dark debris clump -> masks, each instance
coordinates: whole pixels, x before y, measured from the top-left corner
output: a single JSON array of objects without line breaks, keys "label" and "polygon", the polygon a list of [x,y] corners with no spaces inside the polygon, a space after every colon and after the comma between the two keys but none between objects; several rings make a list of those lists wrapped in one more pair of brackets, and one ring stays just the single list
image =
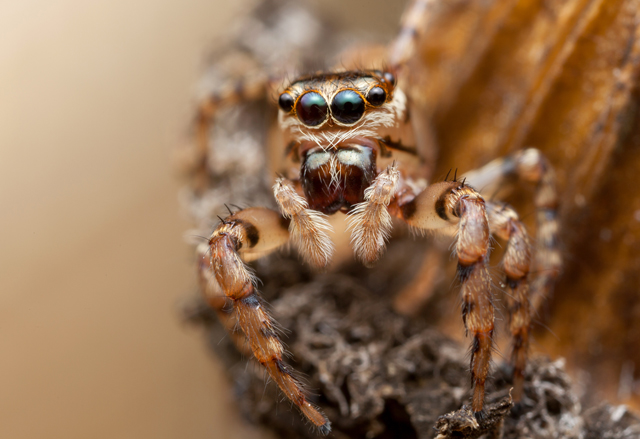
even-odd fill
[{"label": "dark debris clump", "polygon": [[[369,270],[352,266],[340,272],[313,275],[295,257],[275,256],[255,264],[256,272],[264,282],[263,294],[271,306],[275,318],[286,330],[283,337],[291,353],[290,364],[303,374],[314,394],[310,398],[327,414],[333,425],[332,438],[475,438],[483,435],[487,438],[639,438],[640,419],[624,409],[603,405],[584,412],[560,360],[552,361],[544,357],[534,357],[528,368],[525,398],[511,409],[510,374],[507,365],[496,365],[487,395],[488,408],[485,415],[477,419],[463,406],[468,403],[470,394],[467,350],[432,327],[423,319],[408,319],[393,313],[391,303],[394,279],[402,278],[396,270]],[[264,376],[259,366],[245,367],[248,360],[237,351],[212,312],[203,304],[194,304],[189,313],[190,319],[203,325],[209,333],[210,346],[225,362],[235,382],[235,388],[241,409],[248,419],[273,431],[281,438],[314,438],[319,436],[278,392],[274,383],[265,385]],[[401,251],[402,244],[389,252]]]}]

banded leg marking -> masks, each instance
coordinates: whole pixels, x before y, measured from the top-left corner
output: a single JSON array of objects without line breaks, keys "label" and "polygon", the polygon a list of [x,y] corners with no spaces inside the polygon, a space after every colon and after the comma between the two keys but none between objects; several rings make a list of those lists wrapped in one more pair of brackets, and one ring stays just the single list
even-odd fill
[{"label": "banded leg marking", "polygon": [[[272,379],[286,396],[323,435],[330,432],[330,422],[316,407],[307,401],[306,391],[300,381],[295,377],[292,369],[283,361],[284,347],[278,336],[277,325],[273,318],[269,315],[256,289],[256,280],[241,258],[241,254],[255,255],[268,253],[285,244],[288,238],[287,224],[277,212],[264,208],[249,208],[236,213],[226,218],[214,231],[209,241],[209,263],[200,264],[204,269],[211,270],[217,286],[232,303],[238,325],[245,335],[254,357],[265,368]],[[205,273],[200,276],[208,280],[210,273]]]},{"label": "banded leg marking", "polygon": [[529,236],[515,211],[510,206],[491,203],[487,203],[487,208],[491,232],[500,238],[507,241],[507,246],[503,258],[503,265],[505,274],[506,298],[508,309],[509,327],[512,337],[512,344],[511,361],[513,368],[514,400],[519,401],[523,395],[524,373],[528,357],[532,310],[529,298],[529,276],[531,260],[531,242]]},{"label": "banded leg marking", "polygon": [[531,284],[531,303],[534,310],[539,310],[542,304],[549,295],[562,268],[562,260],[559,247],[558,202],[555,171],[544,155],[538,149],[530,148],[516,153],[507,157],[494,160],[481,168],[468,173],[464,176],[470,184],[481,189],[484,194],[493,194],[504,184],[504,180],[510,177],[515,177],[521,180],[535,185],[536,189],[534,200],[536,211],[536,248],[532,272],[537,273]]},{"label": "banded leg marking", "polygon": [[232,313],[228,311],[227,307],[229,303],[229,299],[224,293],[217,281],[213,270],[212,263],[209,253],[211,248],[208,243],[199,244],[196,250],[196,254],[198,259],[198,274],[201,291],[205,300],[208,304],[216,313],[218,318],[225,329],[229,334],[238,351],[245,355],[253,355],[253,353],[247,344],[245,336],[240,332],[236,330],[236,323]]},{"label": "banded leg marking", "polygon": [[491,280],[488,269],[490,231],[484,199],[470,187],[458,182],[441,182],[428,187],[411,201],[400,207],[403,218],[409,225],[423,229],[437,229],[457,225],[458,229],[456,247],[456,253],[458,260],[458,277],[460,281],[463,304],[462,315],[466,330],[473,338],[471,350],[471,382],[473,388],[472,409],[476,413],[482,411],[484,406],[485,382],[489,372],[493,340],[494,324],[494,309],[492,295]]}]

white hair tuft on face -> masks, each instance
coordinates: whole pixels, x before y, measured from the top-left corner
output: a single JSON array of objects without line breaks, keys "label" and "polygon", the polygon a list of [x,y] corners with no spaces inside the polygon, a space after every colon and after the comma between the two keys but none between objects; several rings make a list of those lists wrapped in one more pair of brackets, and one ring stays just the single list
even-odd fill
[{"label": "white hair tuft on face", "polygon": [[294,140],[301,142],[310,141],[326,150],[335,148],[340,144],[345,143],[354,138],[359,137],[373,138],[378,136],[378,129],[397,126],[400,120],[404,120],[406,109],[406,95],[399,89],[395,89],[392,101],[377,108],[369,109],[355,126],[342,127],[338,125],[334,125],[330,128],[325,125],[318,128],[308,127],[303,124],[293,115],[287,115],[282,112],[279,113],[279,123],[282,128],[290,130],[293,134]]}]

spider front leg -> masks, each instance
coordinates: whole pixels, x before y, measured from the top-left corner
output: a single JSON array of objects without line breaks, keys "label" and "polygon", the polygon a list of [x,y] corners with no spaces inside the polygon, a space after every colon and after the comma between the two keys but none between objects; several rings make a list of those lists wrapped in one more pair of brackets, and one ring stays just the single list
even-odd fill
[{"label": "spider front leg", "polygon": [[205,291],[220,291],[231,301],[238,325],[242,330],[254,356],[285,395],[322,434],[330,433],[330,422],[316,407],[307,401],[305,388],[294,375],[293,370],[283,361],[284,347],[278,336],[276,323],[268,313],[256,289],[256,280],[240,256],[251,259],[273,251],[286,243],[289,238],[288,221],[276,212],[266,208],[250,208],[238,212],[226,218],[214,231],[209,240],[208,263],[201,264],[201,270],[207,270],[200,275],[210,283]]},{"label": "spider front leg", "polygon": [[372,267],[379,258],[384,250],[386,242],[390,235],[392,227],[392,221],[391,216],[387,208],[394,196],[400,175],[395,161],[376,177],[373,182],[364,192],[364,201],[356,205],[349,215],[349,228],[351,232],[351,240],[357,258],[361,260],[365,266]]},{"label": "spider front leg", "polygon": [[458,261],[458,277],[461,284],[461,293],[463,302],[462,315],[466,330],[473,338],[471,350],[471,378],[473,390],[472,410],[477,413],[482,412],[484,404],[485,383],[489,370],[492,350],[494,326],[494,308],[492,298],[491,279],[488,269],[490,231],[488,218],[484,199],[473,189],[459,182],[441,182],[428,187],[409,202],[400,206],[401,217],[411,226],[422,229],[431,230],[457,225],[457,240],[455,250]]},{"label": "spider front leg", "polygon": [[210,256],[210,242],[197,245],[196,251],[196,255],[198,262],[198,275],[201,291],[203,296],[210,308],[216,312],[218,319],[230,336],[238,351],[245,355],[254,355],[246,342],[245,336],[240,332],[235,330],[236,323],[232,313],[228,312],[227,308],[229,301],[220,287],[215,277],[212,264],[212,259]]},{"label": "spider front leg", "polygon": [[333,244],[327,233],[332,230],[324,214],[308,208],[307,200],[297,193],[293,182],[285,178],[278,178],[273,188],[275,198],[284,217],[290,219],[289,231],[291,239],[301,255],[310,265],[321,268],[326,267],[331,261],[334,250]]}]

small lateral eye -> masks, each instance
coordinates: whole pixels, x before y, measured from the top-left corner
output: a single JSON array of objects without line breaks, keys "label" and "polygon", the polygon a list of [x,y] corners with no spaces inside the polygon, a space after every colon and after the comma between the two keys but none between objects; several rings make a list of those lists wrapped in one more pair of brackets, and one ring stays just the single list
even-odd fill
[{"label": "small lateral eye", "polygon": [[294,99],[289,93],[285,92],[280,95],[278,100],[278,104],[281,109],[286,112],[290,112],[292,110],[294,103]]},{"label": "small lateral eye", "polygon": [[391,83],[394,87],[396,84],[396,78],[393,74],[389,72],[385,72],[383,76],[386,82]]},{"label": "small lateral eye", "polygon": [[318,92],[307,92],[300,97],[296,105],[296,112],[298,117],[305,125],[312,126],[316,126],[322,124],[327,119],[328,107],[324,98]]},{"label": "small lateral eye", "polygon": [[362,116],[365,110],[365,105],[364,101],[359,94],[352,90],[344,90],[335,95],[331,104],[331,109],[333,117],[338,121],[345,124],[352,124],[358,121]]},{"label": "small lateral eye", "polygon": [[380,87],[376,86],[369,91],[367,96],[367,100],[371,105],[375,106],[379,106],[383,104],[386,100],[386,93],[384,89]]}]

